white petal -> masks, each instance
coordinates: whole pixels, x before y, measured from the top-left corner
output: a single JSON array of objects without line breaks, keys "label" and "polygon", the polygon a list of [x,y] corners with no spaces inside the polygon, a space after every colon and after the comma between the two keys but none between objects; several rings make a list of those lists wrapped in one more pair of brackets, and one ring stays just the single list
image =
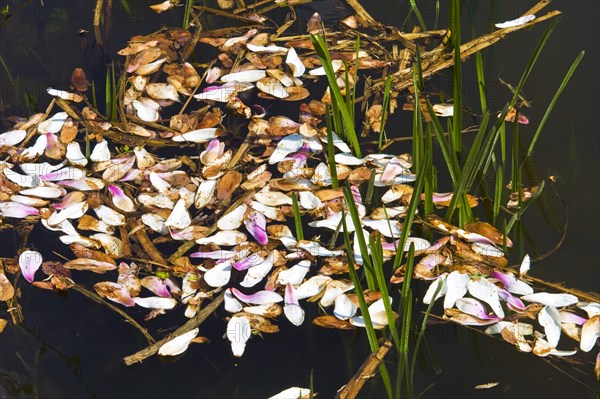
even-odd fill
[{"label": "white petal", "polygon": [[296,296],[298,300],[312,297],[320,293],[326,286],[329,282],[333,281],[331,277],[322,275],[315,275],[307,280],[298,287],[296,291]]},{"label": "white petal", "polygon": [[526,15],[513,20],[512,20],[500,23],[496,23],[495,26],[500,29],[515,27],[526,24],[527,23],[535,19],[535,15]]},{"label": "white petal", "polygon": [[111,156],[107,140],[103,140],[96,144],[90,156],[90,160],[94,162],[101,162],[110,160]]},{"label": "white petal", "polygon": [[236,230],[230,230],[226,231],[221,231],[209,237],[201,238],[195,241],[199,244],[212,244],[228,246],[234,246],[240,243],[247,241],[247,236],[243,233]]},{"label": "white petal", "polygon": [[452,308],[457,300],[463,297],[466,293],[468,289],[468,284],[471,278],[465,273],[461,273],[455,270],[449,274],[446,280],[447,291],[444,300],[444,309],[448,309]]},{"label": "white petal", "polygon": [[70,164],[83,167],[87,165],[88,161],[85,156],[82,152],[79,143],[75,141],[73,141],[66,145],[66,157]]},{"label": "white petal", "polygon": [[470,294],[474,297],[488,303],[496,315],[501,318],[504,318],[504,312],[500,303],[497,290],[494,284],[493,284],[483,277],[477,280],[473,280],[469,281],[468,286],[468,290]]},{"label": "white petal", "polygon": [[[309,74],[315,76],[322,76],[326,75],[324,67],[318,67],[320,68],[316,68],[309,71]],[[343,61],[341,60],[335,59],[337,60],[332,60],[332,65],[334,73],[341,69],[343,65]]]},{"label": "white petal", "polygon": [[227,312],[234,313],[240,312],[242,309],[242,305],[232,294],[230,289],[225,290],[224,299],[224,307]]},{"label": "white petal", "polygon": [[66,112],[58,112],[48,119],[44,121],[39,124],[37,129],[39,134],[52,133],[58,133],[62,128],[68,116]]},{"label": "white petal", "polygon": [[187,210],[185,202],[183,199],[179,199],[176,204],[171,213],[165,222],[165,226],[170,227],[177,229],[183,229],[190,225],[192,221],[190,215]]},{"label": "white petal", "polygon": [[560,316],[556,308],[550,306],[546,306],[538,313],[538,320],[540,324],[544,329],[548,343],[555,349],[558,344],[561,333],[561,325]]},{"label": "white petal", "polygon": [[219,219],[217,223],[217,227],[221,230],[235,230],[239,228],[243,222],[244,216],[248,208],[246,204],[241,204],[233,210],[225,215]]},{"label": "white petal", "polygon": [[342,280],[332,280],[327,286],[324,294],[320,301],[321,306],[325,307],[329,306],[334,303],[335,299],[340,295],[354,288],[354,286],[351,282],[347,282]]},{"label": "white petal", "polygon": [[[440,275],[438,279],[434,280],[430,285],[426,293],[423,298],[423,304],[429,304],[433,302],[439,298],[445,295],[447,291],[446,279],[448,275],[445,273]],[[437,294],[434,299],[434,296],[437,290]]]},{"label": "white petal", "polygon": [[294,48],[292,46],[288,52],[286,58],[285,63],[289,66],[292,71],[294,77],[299,77],[305,73],[305,67],[299,58]]},{"label": "white petal", "polygon": [[264,70],[260,70],[256,69],[257,70],[248,70],[240,72],[233,73],[221,76],[220,80],[224,82],[239,82],[250,83],[255,82],[266,77],[266,73]]},{"label": "white petal", "polygon": [[301,135],[296,133],[285,137],[279,141],[276,148],[269,158],[269,164],[275,164],[279,162],[285,158],[290,154],[296,152],[302,148],[303,143],[303,139]]},{"label": "white petal", "polygon": [[226,335],[231,344],[232,351],[234,356],[239,357],[244,353],[245,347],[247,342],[251,335],[251,327],[248,319],[242,316],[233,316],[228,322]]},{"label": "white petal", "polygon": [[243,280],[240,284],[241,286],[249,288],[254,286],[266,277],[272,268],[273,266],[273,260],[275,256],[274,249],[265,260],[259,264],[248,269],[248,270]]},{"label": "white petal", "polygon": [[13,146],[17,145],[22,142],[25,138],[28,133],[24,130],[13,130],[0,134],[0,147],[5,146]]},{"label": "white petal", "polygon": [[277,394],[270,397],[267,399],[308,399],[310,393],[310,389],[304,388],[294,387],[286,389]]},{"label": "white petal", "polygon": [[597,338],[600,337],[600,315],[596,315],[588,320],[582,327],[580,345],[580,349],[585,352],[589,352],[593,349],[596,343]]},{"label": "white petal", "polygon": [[174,356],[178,355],[182,353],[186,350],[193,339],[197,336],[199,332],[199,328],[194,328],[194,329],[175,338],[168,341],[159,348],[158,354],[162,356]]},{"label": "white petal", "polygon": [[230,261],[226,261],[216,265],[211,269],[206,272],[203,277],[205,282],[210,286],[215,288],[222,287],[228,284],[229,280],[230,280],[232,267]]},{"label": "white petal", "polygon": [[141,219],[144,224],[149,227],[156,232],[162,235],[168,234],[168,230],[165,224],[165,219],[159,215],[147,213],[142,215]]},{"label": "white petal", "polygon": [[520,270],[519,271],[521,276],[525,275],[530,270],[530,266],[531,262],[530,257],[527,253],[524,257],[520,266]]},{"label": "white petal", "polygon": [[343,294],[338,296],[335,300],[335,305],[333,313],[335,317],[342,320],[346,320],[353,317],[356,313],[357,309],[356,305],[349,299],[347,295]]},{"label": "white petal", "polygon": [[553,294],[544,292],[527,295],[521,297],[521,299],[529,302],[534,302],[539,303],[544,305],[553,306],[557,308],[567,306],[574,304],[578,302],[578,298],[576,296],[569,294]]},{"label": "white petal", "polygon": [[600,304],[595,302],[578,302],[577,307],[583,310],[587,313],[589,318],[591,318],[595,316],[600,315]]},{"label": "white petal", "polygon": [[217,180],[206,180],[199,184],[196,194],[195,199],[195,206],[197,209],[201,209],[208,205],[213,198],[218,182]]},{"label": "white petal", "polygon": [[144,298],[138,297],[133,298],[136,304],[142,307],[152,309],[164,309],[166,310],[174,308],[178,302],[173,298],[169,298],[163,297],[154,296],[156,297],[148,297]]},{"label": "white petal", "polygon": [[173,136],[172,140],[176,142],[184,142],[205,143],[210,141],[216,137],[217,128],[202,128],[204,129],[193,130],[177,136]]},{"label": "white petal", "polygon": [[311,263],[309,260],[304,260],[286,270],[282,270],[279,274],[276,283],[278,284],[285,285],[289,283],[296,285],[300,284],[310,269]]},{"label": "white petal", "polygon": [[255,194],[254,198],[259,202],[265,205],[269,206],[292,205],[292,199],[288,195],[281,192],[275,191],[262,191]]},{"label": "white petal", "polygon": [[104,205],[100,205],[100,206],[94,209],[94,211],[98,217],[104,222],[110,226],[124,226],[126,222],[125,218],[123,215]]}]

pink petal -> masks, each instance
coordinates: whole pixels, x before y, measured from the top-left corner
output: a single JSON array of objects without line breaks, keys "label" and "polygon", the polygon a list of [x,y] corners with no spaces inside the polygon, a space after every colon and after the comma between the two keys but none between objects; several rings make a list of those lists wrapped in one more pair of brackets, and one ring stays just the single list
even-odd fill
[{"label": "pink petal", "polygon": [[19,257],[19,265],[22,272],[23,276],[29,283],[33,282],[35,273],[41,265],[43,261],[42,255],[36,251],[28,251],[23,251]]},{"label": "pink petal", "polygon": [[260,305],[264,304],[275,303],[283,301],[283,297],[275,292],[271,291],[259,291],[255,293],[250,295],[246,295],[241,292],[235,288],[231,288],[231,292],[240,300],[246,303]]},{"label": "pink petal", "polygon": [[561,323],[573,323],[577,325],[583,325],[588,319],[582,317],[570,312],[565,311],[561,311],[559,312],[560,316],[560,319]]},{"label": "pink petal", "polygon": [[161,297],[172,297],[164,282],[159,278],[155,276],[147,276],[140,280],[142,286],[146,288],[155,294]]},{"label": "pink petal", "polygon": [[268,244],[268,237],[266,229],[266,219],[262,213],[256,211],[252,211],[244,222],[246,228],[252,236],[256,239],[259,244],[264,245]]},{"label": "pink petal", "polygon": [[255,253],[251,255],[238,262],[234,262],[233,266],[236,270],[241,271],[246,270],[261,263],[264,259],[257,253]]},{"label": "pink petal", "polygon": [[482,303],[475,299],[471,298],[461,298],[456,301],[456,307],[464,313],[471,315],[483,320],[494,320],[498,321],[502,320],[501,318],[493,315],[488,315]]},{"label": "pink petal", "polygon": [[517,279],[514,275],[497,271],[493,271],[491,277],[495,278],[501,282],[508,291],[516,294],[523,295],[528,295],[533,293],[533,289],[528,285],[522,281]]},{"label": "pink petal", "polygon": [[4,217],[20,218],[18,219],[24,218],[28,216],[39,215],[39,210],[33,207],[16,202],[11,201],[9,202],[0,202],[0,214]]},{"label": "pink petal", "polygon": [[502,288],[496,287],[499,298],[507,303],[507,306],[514,311],[519,312],[525,311],[526,307],[522,301],[518,298],[509,293],[508,291]]},{"label": "pink petal", "polygon": [[288,283],[285,290],[284,313],[290,322],[295,325],[298,326],[302,324],[304,320],[304,310],[300,306],[298,300],[297,300],[294,286],[290,283]]}]

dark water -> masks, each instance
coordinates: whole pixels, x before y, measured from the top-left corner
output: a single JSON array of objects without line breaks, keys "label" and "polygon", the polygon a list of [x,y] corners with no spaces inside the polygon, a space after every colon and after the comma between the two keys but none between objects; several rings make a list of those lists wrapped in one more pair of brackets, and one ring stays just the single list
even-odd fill
[{"label": "dark water", "polygon": [[[221,337],[226,327],[222,317],[211,317],[203,326],[200,334],[209,337],[212,344],[192,346],[184,355],[167,364],[154,357],[136,366],[124,367],[121,358],[146,346],[139,333],[110,311],[73,292],[62,296],[21,285],[25,326],[18,328],[9,326],[0,336],[0,397],[83,398],[166,398],[257,398],[270,396],[289,386],[308,386],[312,371],[315,389],[321,398],[329,398],[349,379],[366,355],[368,346],[363,332],[342,332],[313,328],[308,322],[301,328],[291,328],[282,320],[280,334],[252,338],[241,360],[231,356],[228,342]],[[550,258],[532,265],[531,275],[587,291],[599,291],[598,136],[599,4],[592,1],[554,1],[548,8],[564,12],[524,91],[534,107],[525,111],[532,123],[521,129],[521,137],[528,144],[547,105],[572,61],[582,49],[587,53],[557,105],[537,145],[534,160],[539,177],[557,176],[557,190],[567,202],[570,221],[566,241]],[[555,360],[549,361],[518,352],[507,344],[447,324],[430,325],[427,335],[430,349],[441,372],[437,374],[428,357],[418,369],[414,386],[417,393],[434,383],[425,398],[481,397],[568,398],[594,396],[593,353],[583,357],[584,364],[575,365]],[[24,113],[22,92],[35,93],[43,110],[48,100],[44,90],[52,84],[64,88],[73,68],[81,65],[101,82],[105,59],[91,49],[92,35],[82,39],[76,34],[79,27],[91,31],[94,1],[47,1],[43,9],[35,0],[25,11],[0,29],[0,55],[11,73],[10,77],[0,65],[0,110],[4,116]],[[491,109],[499,109],[510,93],[498,83],[497,76],[515,85],[547,23],[526,32],[518,32],[486,52],[486,72]],[[566,211],[547,187],[547,208],[531,207],[524,221],[525,230],[517,243],[523,251],[538,255],[549,250],[559,241]],[[150,2],[128,2],[133,13],[128,14],[116,0],[108,51],[117,51],[133,34],[150,33],[163,25],[179,25],[181,13],[166,13],[159,17],[144,11]],[[492,6],[465,2],[465,13],[471,13],[478,35],[487,30],[489,18],[496,22],[513,19],[530,7],[534,2],[504,1]],[[377,19],[389,25],[401,25],[409,6],[407,2],[371,1],[365,4]],[[477,111],[479,102],[473,62],[468,62],[464,68],[465,103]],[[33,244],[48,251],[60,247],[40,229],[32,235]],[[150,332],[182,322],[177,315],[168,315],[147,324]],[[399,135],[408,135],[411,115],[399,113],[396,120]],[[435,18],[435,1],[418,2],[428,23]],[[363,397],[383,398],[380,385],[368,384],[363,391]],[[446,92],[451,76],[447,71],[432,83]],[[346,11],[315,2],[323,13],[342,15]],[[474,390],[475,385],[494,381],[501,382],[497,387],[482,391]],[[15,247],[3,234],[2,249],[6,254]],[[447,6],[443,3],[440,26],[446,26]],[[463,29],[463,41],[471,37],[470,26]],[[307,305],[307,319],[317,310]],[[134,311],[134,317],[143,318],[143,312]],[[511,260],[516,262],[523,254],[515,254]]]}]

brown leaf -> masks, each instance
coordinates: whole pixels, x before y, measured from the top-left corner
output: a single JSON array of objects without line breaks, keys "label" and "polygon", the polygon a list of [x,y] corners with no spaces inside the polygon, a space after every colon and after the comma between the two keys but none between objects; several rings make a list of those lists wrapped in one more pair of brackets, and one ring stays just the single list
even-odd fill
[{"label": "brown leaf", "polygon": [[116,265],[107,262],[103,262],[90,259],[80,258],[82,259],[77,259],[66,262],[63,266],[67,269],[84,270],[88,270],[97,273],[104,273],[111,270],[115,270],[117,268]]},{"label": "brown leaf", "polygon": [[382,105],[378,104],[370,106],[366,114],[367,121],[366,122],[367,124],[373,132],[378,133],[380,132],[381,128],[382,109]]},{"label": "brown leaf", "polygon": [[8,279],[5,274],[1,273],[0,274],[0,301],[7,301],[13,298],[14,294],[15,293],[14,288],[11,283]]},{"label": "brown leaf", "polygon": [[481,235],[489,239],[493,242],[498,245],[503,245],[504,235],[492,225],[486,222],[476,222],[465,225],[465,230],[468,232],[476,233]]},{"label": "brown leaf", "polygon": [[6,319],[0,318],[0,333],[2,333],[7,325],[8,323]]},{"label": "brown leaf", "polygon": [[217,198],[222,201],[230,198],[235,190],[239,187],[242,181],[242,175],[239,171],[231,170],[224,174],[220,180],[217,186]]},{"label": "brown leaf", "polygon": [[362,165],[361,167],[357,168],[352,171],[348,177],[348,181],[353,185],[359,185],[370,180],[372,173],[371,169]]},{"label": "brown leaf", "polygon": [[334,316],[330,315],[324,315],[313,319],[312,323],[320,327],[327,328],[331,328],[343,330],[352,330],[357,328],[346,320],[342,320],[338,319]]},{"label": "brown leaf", "polygon": [[[71,271],[64,268],[62,262],[58,261],[44,261],[41,266],[42,270],[46,275],[51,276],[58,276],[62,277],[71,278]],[[74,246],[78,246],[84,248],[86,248],[81,245],[77,244],[71,244],[71,248]]]},{"label": "brown leaf", "polygon": [[64,144],[67,144],[71,142],[76,138],[78,131],[77,123],[73,122],[72,118],[68,118],[63,125],[59,137],[59,141]]},{"label": "brown leaf", "polygon": [[[71,244],[70,247],[73,252],[77,258],[80,258],[96,260],[102,262],[110,263],[116,265],[116,263],[113,258],[106,254],[102,252],[87,248],[82,245],[78,244]],[[70,277],[70,272],[62,268],[64,271],[69,273],[68,277]]]}]

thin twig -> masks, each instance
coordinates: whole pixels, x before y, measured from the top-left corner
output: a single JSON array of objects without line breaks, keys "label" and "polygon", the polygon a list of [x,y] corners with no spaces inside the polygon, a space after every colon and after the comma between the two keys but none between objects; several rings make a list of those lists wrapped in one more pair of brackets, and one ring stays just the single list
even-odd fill
[{"label": "thin twig", "polygon": [[69,288],[74,290],[80,293],[98,303],[105,305],[112,310],[116,312],[123,317],[126,321],[132,325],[142,333],[146,338],[149,344],[153,344],[156,342],[152,336],[138,323],[130,316],[125,312],[119,308],[102,299],[99,295],[78,284],[72,284]]}]

